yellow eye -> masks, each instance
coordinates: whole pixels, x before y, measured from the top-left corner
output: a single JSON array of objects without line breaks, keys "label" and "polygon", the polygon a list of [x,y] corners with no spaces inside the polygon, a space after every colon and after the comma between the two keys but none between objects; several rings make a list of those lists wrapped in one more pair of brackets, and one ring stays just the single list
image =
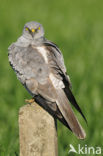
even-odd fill
[{"label": "yellow eye", "polygon": [[40,30],[40,27],[38,27],[38,30]]},{"label": "yellow eye", "polygon": [[29,30],[26,26],[25,30],[28,31]]}]

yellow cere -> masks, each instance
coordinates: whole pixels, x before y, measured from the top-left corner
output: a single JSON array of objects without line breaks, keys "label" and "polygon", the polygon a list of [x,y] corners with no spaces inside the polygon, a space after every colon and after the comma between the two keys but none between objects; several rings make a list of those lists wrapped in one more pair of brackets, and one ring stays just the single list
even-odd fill
[{"label": "yellow cere", "polygon": [[35,29],[30,30],[33,32],[35,32]]}]

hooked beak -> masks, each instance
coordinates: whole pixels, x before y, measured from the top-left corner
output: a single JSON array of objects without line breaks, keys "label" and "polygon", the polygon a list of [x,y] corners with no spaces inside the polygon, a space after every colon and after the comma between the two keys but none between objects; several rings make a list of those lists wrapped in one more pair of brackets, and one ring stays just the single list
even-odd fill
[{"label": "hooked beak", "polygon": [[35,31],[35,29],[31,29],[32,33],[36,32]]},{"label": "hooked beak", "polygon": [[35,31],[35,29],[31,29],[31,33],[32,37],[34,37]]},{"label": "hooked beak", "polygon": [[31,31],[29,28],[29,33],[30,33],[32,37],[34,37],[35,31],[36,30],[32,28]]}]

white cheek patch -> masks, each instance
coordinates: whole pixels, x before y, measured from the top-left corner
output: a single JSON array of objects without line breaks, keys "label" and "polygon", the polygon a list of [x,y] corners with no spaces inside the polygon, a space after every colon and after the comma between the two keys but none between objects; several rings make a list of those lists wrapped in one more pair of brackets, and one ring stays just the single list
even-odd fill
[{"label": "white cheek patch", "polygon": [[46,63],[48,64],[48,60],[47,53],[46,49],[43,47],[37,47],[38,52],[42,55]]},{"label": "white cheek patch", "polygon": [[51,72],[49,76],[49,77],[52,82],[53,86],[57,89],[58,88],[64,88],[65,87],[62,81],[63,80],[57,79]]}]

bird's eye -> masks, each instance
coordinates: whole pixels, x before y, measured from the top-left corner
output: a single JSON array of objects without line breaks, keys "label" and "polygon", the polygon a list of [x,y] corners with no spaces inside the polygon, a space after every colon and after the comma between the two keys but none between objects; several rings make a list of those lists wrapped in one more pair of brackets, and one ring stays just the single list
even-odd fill
[{"label": "bird's eye", "polygon": [[38,30],[40,30],[40,27],[38,27]]},{"label": "bird's eye", "polygon": [[26,26],[25,30],[28,31],[29,30]]}]

